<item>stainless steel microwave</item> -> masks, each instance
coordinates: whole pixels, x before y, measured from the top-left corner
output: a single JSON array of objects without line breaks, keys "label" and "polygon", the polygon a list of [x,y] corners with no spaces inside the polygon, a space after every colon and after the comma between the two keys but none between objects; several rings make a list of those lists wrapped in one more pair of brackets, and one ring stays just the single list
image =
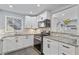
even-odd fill
[{"label": "stainless steel microwave", "polygon": [[38,23],[38,27],[42,28],[43,27],[50,27],[50,20],[48,19],[43,20],[45,21],[39,21]]}]

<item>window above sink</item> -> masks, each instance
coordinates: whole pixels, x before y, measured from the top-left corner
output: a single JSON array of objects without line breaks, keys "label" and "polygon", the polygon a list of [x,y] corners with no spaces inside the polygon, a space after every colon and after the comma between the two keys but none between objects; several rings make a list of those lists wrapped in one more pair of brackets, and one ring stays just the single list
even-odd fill
[{"label": "window above sink", "polygon": [[22,30],[23,28],[23,20],[21,18],[10,16],[6,16],[5,19],[5,32],[13,32],[17,30]]}]

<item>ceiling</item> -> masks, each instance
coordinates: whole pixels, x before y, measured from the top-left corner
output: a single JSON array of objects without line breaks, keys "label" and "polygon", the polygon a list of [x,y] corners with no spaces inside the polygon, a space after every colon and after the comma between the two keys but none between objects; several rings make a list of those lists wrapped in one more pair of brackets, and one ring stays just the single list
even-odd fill
[{"label": "ceiling", "polygon": [[9,4],[0,4],[0,9],[12,12],[14,12],[26,15],[36,15],[40,13],[45,10],[54,11],[61,8],[68,6],[70,5],[68,4],[40,4],[40,6],[37,6],[37,4],[11,4],[13,5]]}]

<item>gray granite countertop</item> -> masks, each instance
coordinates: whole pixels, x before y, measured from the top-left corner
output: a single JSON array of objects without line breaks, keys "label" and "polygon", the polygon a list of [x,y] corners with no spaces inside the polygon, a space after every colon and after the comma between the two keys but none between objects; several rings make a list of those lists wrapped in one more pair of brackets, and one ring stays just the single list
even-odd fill
[{"label": "gray granite countertop", "polygon": [[3,40],[4,38],[11,37],[21,36],[25,36],[32,35],[38,34],[39,33],[34,33],[32,34],[32,33],[20,34],[8,33],[10,34],[4,34],[0,36],[0,40]]},{"label": "gray granite countertop", "polygon": [[46,38],[56,41],[67,44],[77,47],[79,46],[79,45],[77,45],[76,39],[72,39],[64,37],[54,36],[47,36],[43,37]]}]

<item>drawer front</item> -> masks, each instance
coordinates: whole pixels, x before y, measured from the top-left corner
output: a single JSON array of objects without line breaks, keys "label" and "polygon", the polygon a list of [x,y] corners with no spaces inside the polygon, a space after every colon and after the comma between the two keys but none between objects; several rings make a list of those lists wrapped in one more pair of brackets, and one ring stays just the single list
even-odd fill
[{"label": "drawer front", "polygon": [[72,54],[70,55],[75,54],[75,47],[67,44],[61,43],[59,43],[59,54],[63,54],[61,53],[66,54]]},{"label": "drawer front", "polygon": [[66,51],[62,50],[60,52],[59,50],[59,55],[75,55],[75,53],[73,51],[70,53]]}]

